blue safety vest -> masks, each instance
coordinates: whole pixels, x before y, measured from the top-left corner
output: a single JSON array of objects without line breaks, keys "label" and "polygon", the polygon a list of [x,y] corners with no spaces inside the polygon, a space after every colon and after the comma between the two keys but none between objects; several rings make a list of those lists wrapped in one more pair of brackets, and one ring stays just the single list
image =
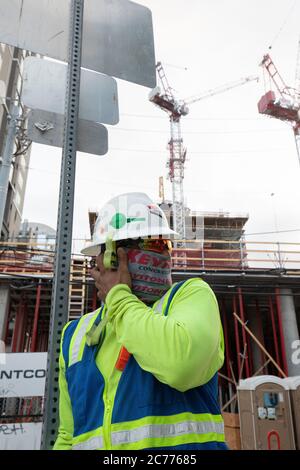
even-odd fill
[{"label": "blue safety vest", "polygon": [[[149,449],[199,449],[222,450],[227,449],[224,434],[224,425],[218,400],[218,383],[217,373],[204,385],[182,392],[160,382],[150,373],[142,369],[132,355],[122,373],[117,387],[114,401],[111,405],[111,409],[105,409],[103,398],[105,391],[105,381],[96,364],[97,346],[87,346],[84,338],[88,325],[97,325],[101,320],[102,309],[70,323],[64,333],[62,348],[66,369],[66,377],[71,403],[74,422],[73,449],[117,449],[126,450]],[[165,295],[169,296],[163,314],[167,316],[171,301],[183,283],[178,283]],[[109,430],[109,443],[105,442],[103,429]],[[81,347],[83,352],[78,353]]]}]

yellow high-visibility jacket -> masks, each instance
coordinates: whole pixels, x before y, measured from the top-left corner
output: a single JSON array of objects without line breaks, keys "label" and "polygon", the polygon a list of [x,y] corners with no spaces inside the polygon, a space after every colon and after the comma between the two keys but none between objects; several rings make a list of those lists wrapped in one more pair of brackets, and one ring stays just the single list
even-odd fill
[{"label": "yellow high-visibility jacket", "polygon": [[[60,426],[54,449],[225,449],[224,427],[218,401],[217,372],[224,362],[224,341],[217,301],[209,285],[197,277],[182,283],[173,285],[166,294],[150,308],[134,296],[127,285],[118,285],[112,288],[106,298],[105,306],[66,325],[63,332],[61,347],[59,384],[60,388]],[[130,352],[131,356],[124,371],[117,370],[115,366],[122,345]]]}]

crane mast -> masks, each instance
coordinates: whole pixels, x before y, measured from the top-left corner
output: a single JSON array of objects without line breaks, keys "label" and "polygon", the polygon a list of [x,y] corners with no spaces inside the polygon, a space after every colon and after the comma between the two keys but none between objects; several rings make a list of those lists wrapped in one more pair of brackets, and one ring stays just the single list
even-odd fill
[{"label": "crane mast", "polygon": [[178,234],[181,240],[175,243],[177,248],[184,247],[185,231],[185,213],[183,188],[184,170],[184,166],[186,155],[186,151],[183,147],[183,141],[181,133],[181,127],[180,122],[181,116],[188,115],[188,109],[184,103],[180,103],[175,97],[166,77],[162,64],[158,62],[156,67],[162,88],[157,87],[149,94],[149,100],[157,105],[163,110],[168,113],[170,122],[170,141],[168,142],[169,152],[169,159],[167,164],[168,170],[168,176],[172,184],[173,220],[173,228]]},{"label": "crane mast", "polygon": [[299,35],[298,43],[298,47],[296,65],[295,83],[296,97],[298,104],[300,101],[300,37]]},{"label": "crane mast", "polygon": [[169,168],[169,178],[172,184],[173,215],[174,225],[174,229],[179,235],[181,241],[176,244],[177,247],[183,247],[183,241],[185,238],[185,218],[184,195],[183,190],[184,166],[186,155],[186,151],[183,147],[183,142],[181,134],[181,124],[179,118],[175,119],[174,116],[170,116],[170,129],[171,137],[169,143],[169,147],[170,157],[167,165]]},{"label": "crane mast", "polygon": [[[298,105],[298,109],[300,110],[300,37],[299,35],[298,43],[298,47],[296,65],[295,83],[295,87],[296,95],[295,94],[296,101]],[[299,163],[300,161],[300,111],[298,111],[298,120],[294,125],[293,129],[294,131],[295,140],[297,152]]]},{"label": "crane mast", "polygon": [[168,176],[172,184],[173,212],[173,229],[180,235],[180,241],[176,241],[176,248],[183,248],[185,245],[185,211],[183,185],[185,160],[187,151],[184,147],[181,132],[181,117],[186,116],[189,112],[187,105],[222,92],[226,91],[254,80],[258,80],[257,76],[246,77],[234,82],[219,87],[215,89],[208,90],[196,96],[193,96],[185,100],[177,100],[170,86],[161,62],[158,62],[156,67],[161,86],[153,89],[149,95],[149,100],[159,107],[169,115],[170,125],[170,140],[168,144],[169,148],[169,159],[167,164],[168,170]]}]

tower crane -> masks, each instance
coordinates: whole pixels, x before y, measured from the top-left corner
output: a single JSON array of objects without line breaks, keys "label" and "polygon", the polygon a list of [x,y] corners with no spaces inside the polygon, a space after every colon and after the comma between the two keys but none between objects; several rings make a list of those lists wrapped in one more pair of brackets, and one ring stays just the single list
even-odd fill
[{"label": "tower crane", "polygon": [[169,149],[169,158],[167,164],[168,170],[168,176],[172,184],[172,193],[174,230],[179,234],[181,242],[176,243],[177,248],[184,247],[185,231],[185,213],[183,187],[184,171],[187,150],[183,145],[183,141],[181,133],[181,117],[186,116],[189,112],[188,105],[209,97],[226,91],[254,80],[258,80],[258,76],[250,76],[218,87],[214,89],[210,89],[197,95],[181,100],[176,99],[167,79],[164,69],[160,61],[156,66],[159,79],[161,86],[158,86],[151,91],[148,99],[169,115],[170,125],[170,139],[168,143]]},{"label": "tower crane", "polygon": [[297,58],[295,84],[295,88],[288,87],[281,76],[269,54],[264,55],[261,65],[264,71],[269,77],[270,81],[275,87],[276,91],[270,90],[262,96],[258,103],[258,109],[259,113],[267,115],[283,121],[289,123],[292,127],[294,133],[297,152],[299,162],[300,164],[300,38],[299,38]]}]

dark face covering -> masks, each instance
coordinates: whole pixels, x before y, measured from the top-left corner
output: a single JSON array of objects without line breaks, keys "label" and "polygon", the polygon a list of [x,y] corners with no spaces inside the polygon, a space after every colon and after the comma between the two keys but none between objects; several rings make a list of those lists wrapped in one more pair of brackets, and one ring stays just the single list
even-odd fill
[{"label": "dark face covering", "polygon": [[155,252],[132,248],[126,248],[128,260],[128,269],[132,279],[132,292],[141,300],[147,304],[152,304],[159,299],[165,294],[172,284],[171,273],[171,258],[169,254]]}]

